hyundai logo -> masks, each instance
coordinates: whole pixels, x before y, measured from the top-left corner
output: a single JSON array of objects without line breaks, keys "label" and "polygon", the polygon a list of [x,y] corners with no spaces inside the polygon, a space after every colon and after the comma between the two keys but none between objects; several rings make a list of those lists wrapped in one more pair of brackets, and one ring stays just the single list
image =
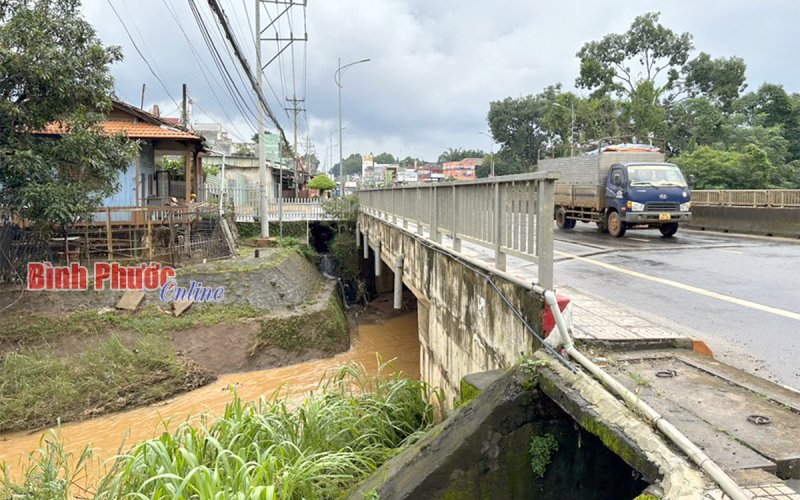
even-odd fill
[{"label": "hyundai logo", "polygon": [[666,194],[659,194],[659,198],[663,200],[664,200],[668,198],[668,195]]}]

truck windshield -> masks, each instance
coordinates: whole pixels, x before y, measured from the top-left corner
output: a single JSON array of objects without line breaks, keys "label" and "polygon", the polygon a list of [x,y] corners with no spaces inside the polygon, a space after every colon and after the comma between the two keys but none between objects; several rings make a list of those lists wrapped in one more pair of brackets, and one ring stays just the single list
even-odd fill
[{"label": "truck windshield", "polygon": [[687,187],[687,183],[678,167],[673,165],[630,165],[627,167],[630,186],[668,186]]}]

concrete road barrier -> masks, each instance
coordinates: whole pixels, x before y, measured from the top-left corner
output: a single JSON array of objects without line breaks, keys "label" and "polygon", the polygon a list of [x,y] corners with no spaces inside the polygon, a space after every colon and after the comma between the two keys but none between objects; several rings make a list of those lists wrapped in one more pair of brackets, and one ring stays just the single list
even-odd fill
[{"label": "concrete road barrier", "polygon": [[755,234],[796,238],[800,238],[800,209],[796,208],[739,207],[723,206],[703,206],[697,205],[692,207],[692,219],[687,228],[716,231]]}]

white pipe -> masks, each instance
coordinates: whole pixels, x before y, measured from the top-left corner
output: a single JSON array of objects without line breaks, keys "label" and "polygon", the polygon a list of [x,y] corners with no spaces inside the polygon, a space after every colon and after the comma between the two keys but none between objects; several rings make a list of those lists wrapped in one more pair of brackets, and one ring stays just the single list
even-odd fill
[{"label": "white pipe", "polygon": [[604,385],[625,401],[629,405],[635,408],[685,453],[696,464],[711,477],[732,500],[751,500],[750,496],[745,493],[737,483],[682,433],[646,403],[578,351],[574,346],[560,311],[555,294],[550,290],[545,290],[544,296],[555,318],[557,327],[566,352]]}]

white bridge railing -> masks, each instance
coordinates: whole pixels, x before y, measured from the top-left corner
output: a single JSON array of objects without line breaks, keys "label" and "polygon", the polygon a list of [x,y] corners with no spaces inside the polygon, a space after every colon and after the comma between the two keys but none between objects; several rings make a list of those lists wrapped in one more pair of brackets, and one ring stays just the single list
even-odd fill
[{"label": "white bridge railing", "polygon": [[[282,218],[284,222],[295,221],[310,221],[325,220],[329,218],[322,208],[322,204],[319,198],[285,198],[281,199],[269,198],[267,205],[269,221],[277,221]],[[225,188],[225,197],[233,203],[235,221],[240,222],[251,222],[259,220],[259,188]],[[206,185],[205,190],[206,199],[211,198],[218,199],[220,191],[219,187]]]},{"label": "white bridge railing", "polygon": [[409,224],[414,224],[416,233],[441,245],[443,235],[450,236],[453,252],[460,253],[463,240],[494,249],[495,268],[506,271],[506,256],[510,255],[537,263],[539,284],[546,289],[553,288],[553,247],[554,181],[558,177],[556,173],[541,172],[470,181],[395,187],[391,188],[362,190],[358,192],[360,207],[362,212],[402,226],[409,231]]},{"label": "white bridge railing", "polygon": [[774,189],[776,190],[693,190],[692,195],[692,204],[700,206],[730,206],[753,207],[792,208],[800,208],[800,189],[788,190]]}]

